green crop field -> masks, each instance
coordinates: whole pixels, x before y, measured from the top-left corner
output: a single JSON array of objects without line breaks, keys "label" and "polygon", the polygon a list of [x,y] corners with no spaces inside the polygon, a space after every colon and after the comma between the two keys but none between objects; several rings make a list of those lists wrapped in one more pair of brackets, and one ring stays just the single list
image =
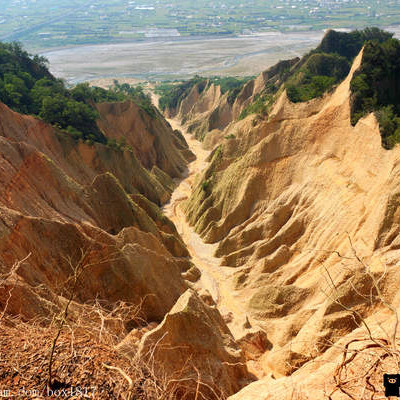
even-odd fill
[{"label": "green crop field", "polygon": [[396,0],[350,0],[344,1],[334,0],[195,0],[44,0],[1,0],[0,5],[0,40],[10,41],[15,40],[21,41],[29,50],[36,50],[75,45],[120,42],[146,38],[189,36],[230,35],[244,34],[254,32],[278,30],[282,32],[304,30],[320,30],[328,28],[359,28],[372,25],[387,26],[400,24],[400,3]]}]

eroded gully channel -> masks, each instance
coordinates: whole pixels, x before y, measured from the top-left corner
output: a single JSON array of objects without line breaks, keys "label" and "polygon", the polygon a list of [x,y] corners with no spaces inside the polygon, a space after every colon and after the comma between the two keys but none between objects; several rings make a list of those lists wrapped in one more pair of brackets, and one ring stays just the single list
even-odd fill
[{"label": "eroded gully channel", "polygon": [[202,239],[189,224],[183,211],[181,206],[183,201],[187,200],[190,196],[194,187],[196,175],[200,173],[206,168],[207,164],[206,160],[210,152],[203,149],[202,144],[191,135],[187,133],[184,127],[175,119],[169,120],[173,129],[177,129],[181,131],[185,138],[191,150],[196,156],[196,160],[189,164],[187,173],[184,179],[177,181],[177,186],[172,195],[170,202],[165,205],[163,209],[164,213],[173,221],[177,228],[191,255],[193,263],[202,273],[200,281],[197,283],[197,287],[203,288],[209,291],[217,305],[221,313],[225,318],[235,338],[239,337],[243,332],[243,326],[246,320],[243,304],[235,296],[235,294],[230,284],[231,280],[231,276],[235,269],[228,267],[220,267],[220,259],[213,257],[218,244],[207,244]]}]

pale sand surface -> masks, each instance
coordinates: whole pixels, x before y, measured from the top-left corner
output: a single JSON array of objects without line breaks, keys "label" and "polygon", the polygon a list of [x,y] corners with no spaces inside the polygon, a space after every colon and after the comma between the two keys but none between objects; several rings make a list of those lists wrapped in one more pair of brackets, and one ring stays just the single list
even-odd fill
[{"label": "pale sand surface", "polygon": [[[192,257],[192,261],[201,271],[202,275],[200,280],[196,286],[208,290],[217,304],[221,314],[225,316],[230,315],[231,321],[227,321],[233,335],[237,338],[241,336],[244,331],[243,326],[246,320],[243,304],[235,295],[230,286],[231,279],[231,274],[235,272],[235,268],[224,267],[220,266],[220,259],[214,257],[214,253],[218,244],[207,244],[202,239],[187,222],[186,217],[181,207],[181,203],[189,197],[192,191],[195,181],[197,175],[206,168],[208,164],[206,160],[210,152],[202,148],[202,143],[186,132],[185,128],[175,119],[169,121],[173,129],[179,129],[183,134],[191,150],[196,155],[197,159],[189,164],[186,178],[179,182],[179,184],[172,195],[170,202],[164,206],[163,211],[175,224]],[[153,95],[153,103],[158,104],[157,96]]]}]

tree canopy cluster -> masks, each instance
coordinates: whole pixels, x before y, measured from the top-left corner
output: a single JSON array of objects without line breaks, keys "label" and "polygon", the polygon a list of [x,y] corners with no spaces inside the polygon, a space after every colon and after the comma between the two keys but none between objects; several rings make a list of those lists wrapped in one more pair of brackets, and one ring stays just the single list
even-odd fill
[{"label": "tree canopy cluster", "polygon": [[393,37],[393,34],[375,27],[369,27],[362,30],[357,30],[349,32],[342,32],[331,30],[327,32],[320,44],[315,51],[319,53],[327,53],[331,54],[335,53],[340,55],[351,61],[358,55],[365,43],[373,40],[382,43]]},{"label": "tree canopy cluster", "polygon": [[350,71],[350,64],[346,58],[337,54],[319,53],[311,54],[298,71],[290,77],[286,84],[287,92],[289,99],[293,102],[297,102],[308,101],[314,98],[320,97],[329,90],[336,84],[344,79]]},{"label": "tree canopy cluster", "polygon": [[304,57],[294,69],[290,77],[286,82],[286,86],[289,99],[293,102],[297,102],[308,101],[316,97],[320,97],[340,82],[348,75],[354,58],[360,52],[363,45],[369,41],[375,41],[380,44],[391,38],[393,34],[384,31],[377,28],[368,28],[349,32],[339,32],[331,30],[327,32],[320,45]]},{"label": "tree canopy cluster", "polygon": [[351,105],[352,117],[352,123],[356,124],[359,119],[369,113],[374,112],[379,122],[381,133],[383,146],[388,149],[392,148],[395,144],[400,142],[400,41],[396,39],[391,38],[382,43],[375,41],[371,41],[367,43],[364,50],[361,68],[356,72],[351,83],[352,97]]},{"label": "tree canopy cluster", "polygon": [[34,115],[70,134],[75,138],[107,144],[108,140],[96,125],[98,114],[94,103],[120,101],[131,99],[152,116],[155,116],[155,110],[151,103],[150,97],[144,93],[141,87],[133,87],[127,84],[120,85],[117,81],[112,89],[108,90],[97,87],[91,87],[86,83],[79,84],[70,90],[63,81],[54,77],[47,68],[47,60],[43,57],[31,55],[23,49],[20,43],[0,43],[0,100],[14,110],[21,113]]}]

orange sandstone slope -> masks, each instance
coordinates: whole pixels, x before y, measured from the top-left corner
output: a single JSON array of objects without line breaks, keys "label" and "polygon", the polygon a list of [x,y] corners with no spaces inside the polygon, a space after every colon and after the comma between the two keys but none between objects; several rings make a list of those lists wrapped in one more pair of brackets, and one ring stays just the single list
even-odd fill
[{"label": "orange sandstone slope", "polygon": [[[132,152],[113,149],[100,144],[88,145],[74,142],[70,137],[57,132],[50,126],[34,118],[17,114],[1,104],[0,147],[0,263],[4,275],[17,262],[28,257],[16,272],[15,279],[1,293],[2,306],[7,302],[7,312],[27,318],[47,317],[63,303],[58,296],[65,295],[63,286],[71,279],[72,267],[78,265],[83,255],[83,264],[92,266],[82,270],[81,283],[77,286],[76,300],[82,303],[96,299],[109,302],[124,301],[137,304],[151,294],[143,304],[143,316],[150,320],[161,320],[187,286],[180,274],[191,267],[186,248],[172,224],[156,210],[156,204],[162,205],[170,198],[170,192],[156,176],[144,168]],[[174,136],[171,128],[163,134],[170,135],[171,144]],[[184,170],[186,162],[180,158],[179,169]],[[165,291],[165,279],[169,285],[169,293]]]},{"label": "orange sandstone slope", "polygon": [[221,134],[233,121],[237,120],[241,113],[263,90],[267,85],[274,85],[279,87],[282,82],[282,78],[299,62],[299,58],[293,58],[295,59],[282,61],[262,73],[257,77],[247,82],[243,87],[233,102],[229,100],[229,92],[222,94],[220,86],[214,84],[206,85],[206,89],[202,90],[203,85],[199,84],[194,85],[188,94],[181,101],[178,108],[173,110],[166,110],[166,114],[170,117],[176,117],[184,123],[186,128],[189,133],[193,133],[197,139],[203,140],[206,147],[211,149],[215,142],[222,137]]},{"label": "orange sandstone slope", "polygon": [[154,109],[155,116],[150,115],[144,110],[131,101],[127,101],[118,103],[101,103],[96,105],[100,115],[98,122],[99,128],[105,133],[107,137],[118,139],[123,138],[127,144],[131,146],[135,155],[145,168],[150,169],[154,167],[158,168],[173,178],[177,178],[181,177],[185,170],[186,161],[194,159],[189,150],[182,152],[183,148],[187,150],[187,145],[177,133],[172,131],[167,121]]},{"label": "orange sandstone slope", "polygon": [[[200,297],[190,290],[191,282],[199,279],[197,270],[190,260],[188,251],[173,223],[163,215],[159,207],[168,201],[175,184],[172,178],[181,176],[186,168],[187,160],[193,157],[183,136],[172,129],[159,113],[150,121],[149,116],[132,103],[98,105],[101,116],[99,124],[110,137],[123,137],[134,149],[117,150],[100,144],[79,143],[36,118],[19,115],[0,103],[0,349],[8,354],[1,363],[0,383],[18,391],[22,382],[31,389],[40,390],[49,384],[49,336],[55,337],[61,320],[65,325],[55,349],[56,358],[70,366],[67,374],[59,361],[53,364],[54,375],[50,377],[51,389],[60,384],[67,388],[88,384],[107,388],[108,393],[93,398],[110,399],[120,397],[121,381],[114,389],[109,383],[114,372],[93,373],[91,382],[83,364],[88,350],[82,343],[87,343],[97,368],[104,368],[103,361],[106,353],[112,359],[114,368],[127,368],[136,389],[145,398],[173,398],[177,392],[189,399],[207,391],[210,398],[223,398],[236,392],[249,381],[249,375],[240,349],[216,308],[207,306]],[[10,342],[18,345],[12,334],[5,333],[9,328],[11,332],[20,329],[27,341],[44,347],[28,346],[26,352],[9,353]],[[168,351],[168,343],[183,349],[190,348],[199,350],[181,353],[186,365],[179,365],[174,352]],[[148,331],[141,346],[150,346],[157,350],[148,361],[148,353],[136,355],[141,337]],[[76,357],[68,357],[65,346],[74,348],[75,339],[78,344]],[[34,369],[28,359],[41,359]],[[133,388],[124,388],[126,396],[132,396]],[[43,341],[37,337],[43,330],[47,326]],[[175,384],[168,383],[172,378],[179,379]],[[128,358],[117,355],[116,351],[126,354]],[[119,349],[112,347],[123,340]],[[16,371],[15,364],[25,367]],[[204,330],[198,330],[201,321]]]},{"label": "orange sandstone slope", "polygon": [[[188,220],[208,243],[219,243],[215,254],[221,258],[221,265],[234,269],[230,287],[237,300],[241,301],[249,318],[250,325],[263,327],[272,346],[259,360],[260,366],[267,377],[236,394],[233,399],[321,399],[336,388],[332,399],[359,398],[373,390],[366,379],[382,392],[381,364],[378,359],[375,369],[372,360],[382,349],[376,350],[368,361],[359,362],[355,370],[361,373],[353,388],[343,377],[334,381],[335,369],[340,363],[346,345],[352,340],[370,338],[367,325],[373,337],[395,346],[391,338],[395,327],[393,313],[399,306],[398,288],[400,283],[399,221],[400,147],[388,151],[382,148],[378,123],[373,115],[364,118],[353,128],[350,123],[350,81],[362,58],[362,52],[357,58],[347,79],[332,93],[308,103],[292,104],[282,92],[267,121],[254,121],[254,115],[230,125],[229,132],[235,132],[235,138],[224,141],[213,151],[210,164],[201,177],[185,207]],[[347,396],[339,389],[340,385],[354,397]],[[381,359],[392,359],[393,352]]]}]

